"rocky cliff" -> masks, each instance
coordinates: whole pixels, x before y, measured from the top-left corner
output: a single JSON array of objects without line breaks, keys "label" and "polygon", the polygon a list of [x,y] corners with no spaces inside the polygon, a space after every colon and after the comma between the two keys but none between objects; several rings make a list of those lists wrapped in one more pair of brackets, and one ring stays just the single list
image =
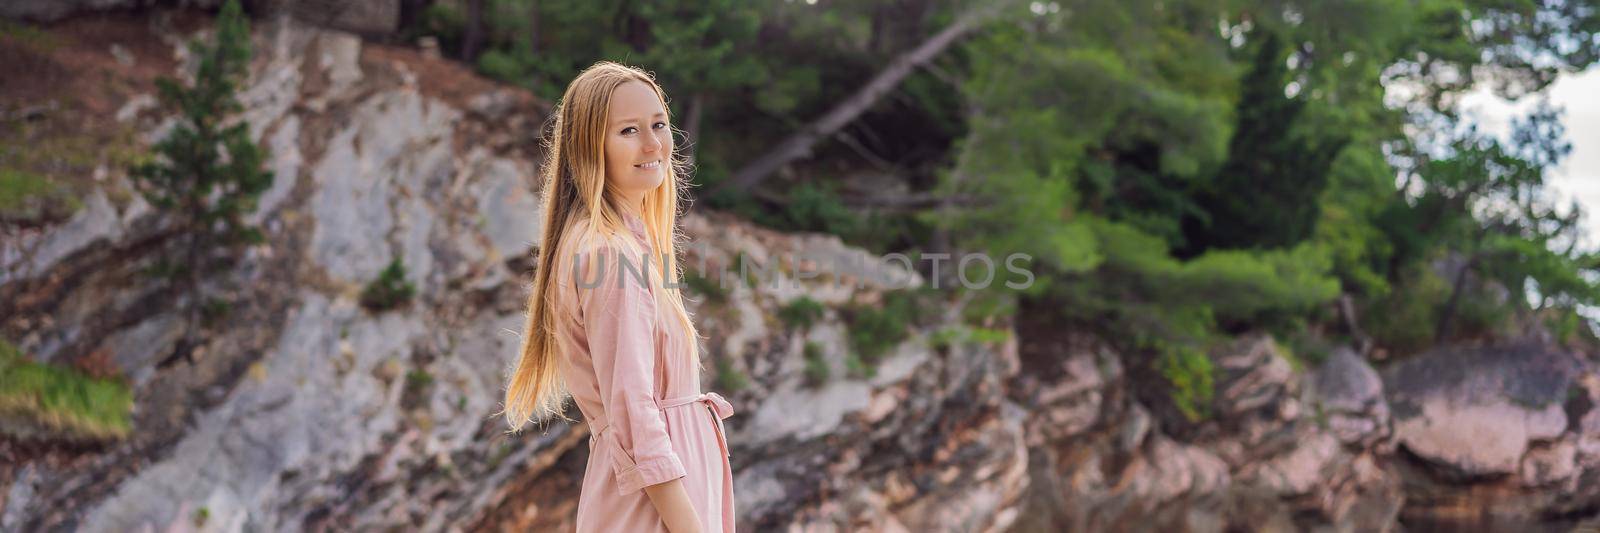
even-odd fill
[{"label": "rocky cliff", "polygon": [[[108,155],[89,165],[77,208],[49,225],[7,228],[0,251],[0,331],[35,360],[65,365],[94,359],[128,381],[136,393],[132,433],[125,439],[87,443],[9,436],[0,441],[0,530],[195,528],[207,530],[569,530],[587,451],[585,427],[563,422],[509,436],[497,411],[503,372],[515,353],[531,245],[540,228],[534,173],[547,103],[475,76],[453,62],[282,19],[256,22],[256,60],[244,99],[252,133],[270,152],[274,183],[252,216],[268,237],[229,268],[206,274],[207,284],[234,302],[193,363],[163,361],[182,331],[174,306],[183,298],[141,278],[164,234],[164,218],[129,190],[125,171]],[[1377,370],[1356,352],[1340,348],[1319,364],[1301,363],[1266,336],[1250,335],[1211,355],[1218,374],[1211,421],[1180,426],[1163,422],[1136,361],[1100,341],[1019,315],[1002,336],[961,335],[967,302],[953,293],[924,294],[908,335],[862,372],[850,340],[851,310],[870,307],[922,278],[825,235],[779,234],[721,213],[697,211],[683,220],[693,262],[728,269],[742,253],[765,265],[798,256],[856,259],[875,265],[853,277],[800,278],[797,265],[780,265],[778,286],[741,281],[698,292],[693,305],[709,353],[705,383],[727,394],[738,412],[728,423],[741,529],[928,531],[1184,530],[1363,531],[1464,522],[1527,526],[1583,517],[1596,511],[1600,458],[1599,385],[1587,356],[1540,344],[1441,349]],[[150,78],[191,68],[181,43],[207,26],[203,17],[119,15],[54,23],[51,47],[6,51],[49,73],[50,89],[17,89],[7,107],[80,118],[84,129],[133,132],[128,146],[149,146],[170,121],[154,107]],[[403,260],[417,296],[402,308],[374,312],[358,304],[360,290],[394,259]],[[780,311],[805,298],[822,306],[818,319],[796,324]]]}]

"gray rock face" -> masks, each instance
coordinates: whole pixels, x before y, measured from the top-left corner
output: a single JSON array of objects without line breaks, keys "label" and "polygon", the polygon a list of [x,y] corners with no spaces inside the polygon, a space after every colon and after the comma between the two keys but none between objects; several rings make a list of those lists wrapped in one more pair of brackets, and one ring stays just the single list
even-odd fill
[{"label": "gray rock face", "polygon": [[[87,531],[123,531],[143,523],[165,524],[179,516],[177,507],[185,503],[202,506],[224,523],[236,522],[249,529],[280,530],[301,522],[301,516],[265,512],[319,491],[320,479],[352,468],[371,450],[379,448],[381,435],[399,427],[401,413],[388,405],[398,402],[404,380],[397,376],[378,377],[373,372],[387,360],[409,358],[413,337],[425,333],[417,318],[389,315],[368,319],[352,301],[331,301],[313,293],[305,295],[304,304],[291,318],[277,352],[264,357],[260,380],[249,380],[235,390],[231,400],[207,414],[175,448],[171,458],[152,465],[122,484],[119,492],[90,511],[83,522]],[[303,394],[309,390],[340,391],[336,394]],[[284,482],[283,473],[296,472],[295,481]]]},{"label": "gray rock face", "polygon": [[[1034,444],[1030,502],[1019,525],[1020,530],[1213,531],[1236,530],[1273,531],[1332,530],[1378,532],[1392,527],[1404,499],[1399,477],[1380,466],[1381,455],[1361,444],[1366,437],[1348,443],[1320,424],[1317,413],[1325,401],[1303,391],[1317,388],[1312,377],[1299,375],[1268,336],[1248,336],[1212,355],[1216,372],[1215,418],[1202,424],[1183,442],[1172,437],[1128,391],[1128,382],[1113,351],[1088,347],[1068,347],[1049,368],[1037,368],[1038,386],[1029,377],[1019,378],[1018,391],[1027,393],[1021,404],[1038,413],[1029,424],[1029,443]],[[1333,404],[1363,406],[1352,413],[1367,413],[1383,402],[1376,373],[1351,352],[1317,370],[1330,385],[1323,388]]]},{"label": "gray rock face", "polygon": [[15,241],[0,243],[0,284],[22,281],[39,276],[70,255],[97,244],[103,245],[123,237],[129,230],[135,219],[147,212],[149,207],[142,197],[137,197],[120,209],[110,201],[103,190],[95,189],[84,199],[83,208],[78,211],[57,230],[44,233],[23,235]]},{"label": "gray rock face", "polygon": [[1543,342],[1527,341],[1518,343],[1436,350],[1405,360],[1382,373],[1394,413],[1395,438],[1417,464],[1407,471],[1408,515],[1432,518],[1465,517],[1490,523],[1529,524],[1549,516],[1565,515],[1600,504],[1600,465],[1589,426],[1600,391],[1592,364],[1579,356]]},{"label": "gray rock face", "polygon": [[1384,396],[1383,381],[1377,372],[1353,350],[1342,347],[1333,351],[1322,365],[1315,370],[1312,379],[1319,407],[1326,418],[1329,430],[1344,444],[1366,447],[1373,445],[1390,434],[1390,414],[1388,404]]},{"label": "gray rock face", "polygon": [[312,170],[319,187],[310,207],[318,225],[312,237],[313,257],[334,278],[352,283],[364,283],[373,279],[395,257],[403,258],[414,282],[426,282],[432,266],[432,255],[426,245],[433,214],[424,197],[430,191],[444,187],[453,171],[450,124],[460,113],[426,100],[414,90],[402,90],[374,95],[356,107],[348,127],[334,134],[321,163]]},{"label": "gray rock face", "polygon": [[1532,442],[1553,440],[1567,428],[1567,418],[1562,405],[1580,370],[1572,356],[1531,345],[1461,350],[1442,350],[1408,359],[1386,373],[1386,381],[1395,410],[1395,432],[1400,445],[1451,475],[1465,477],[1500,475],[1514,473]]}]

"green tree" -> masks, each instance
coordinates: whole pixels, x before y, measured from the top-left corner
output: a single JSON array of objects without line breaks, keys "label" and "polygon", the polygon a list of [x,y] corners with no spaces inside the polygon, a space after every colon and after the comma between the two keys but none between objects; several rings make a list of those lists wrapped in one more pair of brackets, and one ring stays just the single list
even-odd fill
[{"label": "green tree", "polygon": [[1185,219],[1185,255],[1194,255],[1209,248],[1285,248],[1312,237],[1315,225],[1321,214],[1319,200],[1327,185],[1331,163],[1349,140],[1341,132],[1307,131],[1301,116],[1308,102],[1299,95],[1285,96],[1286,85],[1298,88],[1285,61],[1290,57],[1280,36],[1270,33],[1255,43],[1256,55],[1248,73],[1243,76],[1236,111],[1236,124],[1230,140],[1228,158],[1216,176],[1202,183],[1194,194],[1201,215]]},{"label": "green tree", "polygon": [[[1555,2],[1518,2],[1353,0],[1328,2],[1265,1],[1132,3],[1082,0],[1033,5],[1032,16],[987,33],[966,46],[967,133],[939,192],[953,202],[929,213],[927,219],[955,235],[961,248],[1033,254],[1038,277],[1028,307],[1129,341],[1154,376],[1199,367],[1170,365],[1226,334],[1252,329],[1292,332],[1329,316],[1323,310],[1346,290],[1367,304],[1396,303],[1390,296],[1428,294],[1423,332],[1448,331],[1452,316],[1492,322],[1495,302],[1478,282],[1453,290],[1456,281],[1416,274],[1442,254],[1459,254],[1476,278],[1495,280],[1514,296],[1549,285],[1551,306],[1585,301],[1587,256],[1560,252],[1574,237],[1569,221],[1518,199],[1535,198],[1533,183],[1550,158],[1518,156],[1495,163],[1522,178],[1469,175],[1500,156],[1463,148],[1454,166],[1427,156],[1436,152],[1409,131],[1449,131],[1449,101],[1477,79],[1504,82],[1511,92],[1539,87],[1556,73],[1593,63],[1594,14]],[[1420,191],[1447,184],[1445,179],[1486,182],[1480,196],[1449,201]],[[1394,106],[1387,83],[1420,89]],[[1521,42],[1527,54],[1551,54],[1551,61],[1520,61],[1513,43]],[[1488,205],[1513,205],[1508,217],[1483,215]],[[1368,305],[1363,315],[1385,316],[1382,305]],[[1395,174],[1416,176],[1397,187]]]},{"label": "green tree", "polygon": [[192,360],[192,350],[198,345],[202,302],[206,301],[200,278],[216,264],[219,256],[224,257],[246,244],[262,241],[262,234],[243,220],[254,209],[259,194],[271,185],[271,174],[263,169],[264,151],[250,139],[248,124],[236,116],[243,109],[235,96],[247,75],[251,52],[249,27],[237,0],[225,2],[216,21],[215,35],[209,42],[195,41],[189,47],[199,62],[192,84],[164,78],[157,81],[161,104],[177,112],[177,122],[169,134],[155,145],[155,157],[131,170],[139,192],[157,208],[172,214],[179,241],[163,260],[174,267],[166,270],[182,277],[188,318],[185,336],[165,364],[180,356]]},{"label": "green tree", "polygon": [[[1398,245],[1395,263],[1402,265],[1443,257],[1455,259],[1442,300],[1437,301],[1432,329],[1437,340],[1449,338],[1465,301],[1481,300],[1484,292],[1506,291],[1498,306],[1522,315],[1552,307],[1575,313],[1577,306],[1599,304],[1600,286],[1592,280],[1600,267],[1600,255],[1577,249],[1581,208],[1575,203],[1563,213],[1545,199],[1546,169],[1557,164],[1569,151],[1557,110],[1543,105],[1516,124],[1509,142],[1488,138],[1470,127],[1450,144],[1447,155],[1427,160],[1412,178],[1418,192],[1391,207],[1385,220]],[[1537,302],[1531,305],[1523,294]]]}]

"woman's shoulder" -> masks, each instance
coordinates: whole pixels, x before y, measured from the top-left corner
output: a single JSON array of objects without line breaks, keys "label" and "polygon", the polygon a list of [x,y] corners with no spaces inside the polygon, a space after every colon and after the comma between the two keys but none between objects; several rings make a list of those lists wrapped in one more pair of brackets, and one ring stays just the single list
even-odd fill
[{"label": "woman's shoulder", "polygon": [[596,279],[614,279],[641,272],[648,267],[640,262],[645,258],[641,248],[626,241],[625,236],[596,231],[587,231],[587,221],[572,225],[561,247],[563,257],[556,258],[562,284],[570,284],[577,282],[580,288],[593,288]]},{"label": "woman's shoulder", "polygon": [[603,264],[608,270],[614,265],[631,260],[636,262],[642,250],[634,243],[629,243],[622,235],[610,234],[599,231],[591,232],[576,225],[568,236],[570,244],[562,247],[567,256],[559,259],[582,268],[593,268]]}]

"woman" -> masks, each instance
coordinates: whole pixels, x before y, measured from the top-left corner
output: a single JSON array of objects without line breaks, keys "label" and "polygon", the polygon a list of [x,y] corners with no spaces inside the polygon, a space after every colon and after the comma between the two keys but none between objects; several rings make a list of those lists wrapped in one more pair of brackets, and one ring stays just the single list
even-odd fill
[{"label": "woman", "polygon": [[701,393],[697,333],[675,286],[678,276],[675,227],[682,186],[664,94],[648,73],[615,63],[602,62],[589,67],[570,83],[558,106],[543,171],[543,228],[537,269],[520,354],[507,386],[505,412],[513,431],[532,421],[560,417],[566,394],[572,395],[590,428],[590,453],[578,506],[578,531],[734,531],[732,479],[722,421],[734,411],[717,393]]}]

